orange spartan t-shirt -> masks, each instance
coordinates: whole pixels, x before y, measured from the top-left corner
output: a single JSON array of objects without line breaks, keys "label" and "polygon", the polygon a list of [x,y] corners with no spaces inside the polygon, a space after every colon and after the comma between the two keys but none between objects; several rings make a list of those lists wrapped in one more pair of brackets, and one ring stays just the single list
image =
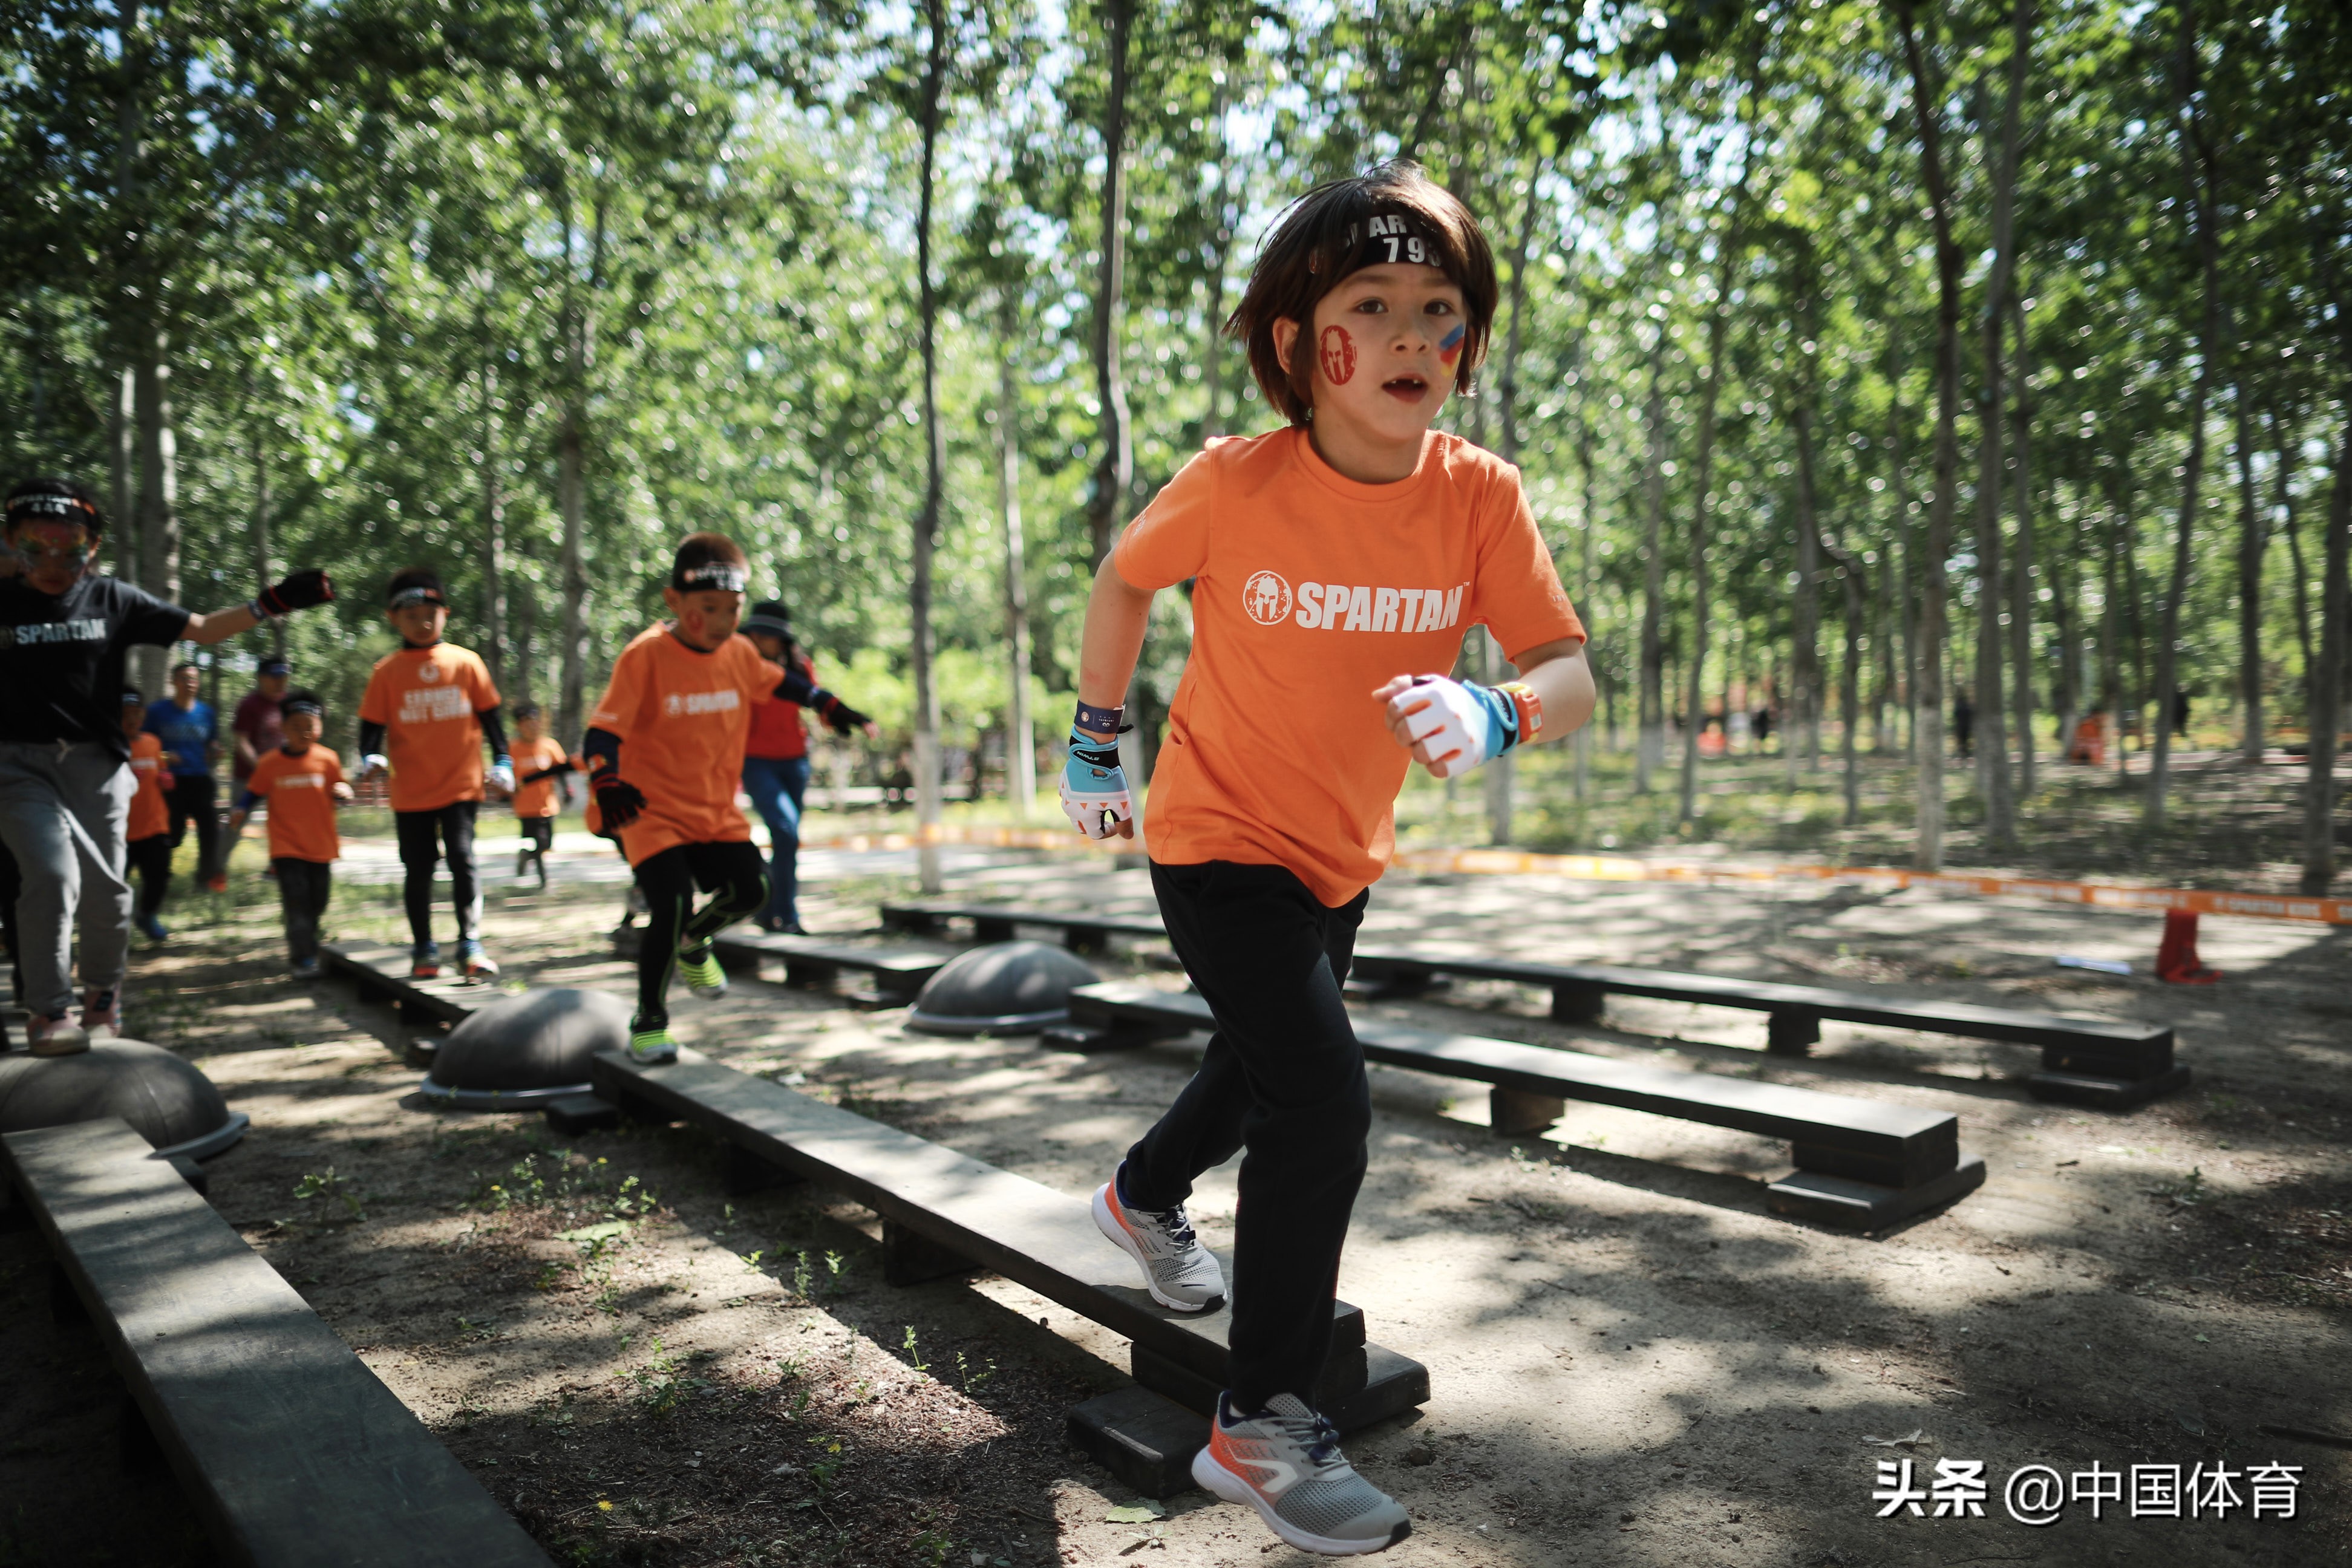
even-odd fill
[{"label": "orange spartan t-shirt", "polygon": [[1124,532],[1112,557],[1123,581],[1148,591],[1192,579],[1192,643],[1148,800],[1146,835],[1151,858],[1166,865],[1223,860],[1288,868],[1328,907],[1343,904],[1381,877],[1394,852],[1393,803],[1412,759],[1392,739],[1372,691],[1396,675],[1448,672],[1471,626],[1488,625],[1508,655],[1585,633],[1560,584],[1513,466],[1456,437],[1430,432],[1414,474],[1394,484],[1360,484],[1339,475],[1315,453],[1304,429],[1215,441],[1181,470]]},{"label": "orange spartan t-shirt", "polygon": [[163,791],[171,777],[159,736],[144,731],[132,739],[130,763],[134,777],[134,794],[130,804],[125,841],[135,841],[169,832],[169,812]]},{"label": "orange spartan t-shirt", "polygon": [[340,855],[333,786],[344,781],[343,772],[336,753],[323,745],[312,744],[298,756],[289,754],[281,746],[262,755],[244,787],[267,805],[270,857],[320,863],[332,863]]},{"label": "orange spartan t-shirt", "polygon": [[391,805],[395,812],[434,810],[461,800],[481,800],[486,773],[483,733],[477,713],[501,704],[484,662],[473,652],[445,642],[425,649],[404,646],[376,664],[359,709],[362,721],[385,725]]},{"label": "orange spartan t-shirt", "polygon": [[511,756],[517,784],[512,802],[518,818],[554,817],[559,814],[560,801],[558,787],[561,774],[530,783],[521,783],[527,775],[566,762],[569,753],[553,738],[543,736],[535,742],[516,742]]},{"label": "orange spartan t-shirt", "polygon": [[784,671],[762,658],[749,638],[738,634],[712,653],[698,652],[677,639],[665,624],[640,633],[618,656],[609,687],[592,716],[591,725],[615,733],[622,742],[619,775],[643,792],[648,802],[640,817],[622,831],[623,847],[633,867],[679,843],[749,842],[750,827],[735,802],[753,705],[770,700]]}]

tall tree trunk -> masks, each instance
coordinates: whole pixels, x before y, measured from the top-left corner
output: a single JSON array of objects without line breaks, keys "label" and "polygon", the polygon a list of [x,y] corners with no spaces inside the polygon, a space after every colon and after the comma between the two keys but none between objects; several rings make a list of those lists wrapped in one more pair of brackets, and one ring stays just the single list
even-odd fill
[{"label": "tall tree trunk", "polygon": [[1690,824],[1697,819],[1696,791],[1699,742],[1706,722],[1704,683],[1712,609],[1707,553],[1709,545],[1712,468],[1725,351],[1724,345],[1733,279],[1744,244],[1746,189],[1754,161],[1752,150],[1743,149],[1742,173],[1731,194],[1732,209],[1719,251],[1715,291],[1706,325],[1706,379],[1701,394],[1690,532],[1690,565],[1693,597],[1693,630],[1685,696],[1686,715],[1680,777],[1678,821]]},{"label": "tall tree trunk", "polygon": [[1823,547],[1838,569],[1843,607],[1843,648],[1840,677],[1841,759],[1844,797],[1843,823],[1850,827],[1860,821],[1860,769],[1857,734],[1860,722],[1860,680],[1867,586],[1863,563],[1858,554],[1826,543]]},{"label": "tall tree trunk", "polygon": [[[1519,446],[1518,410],[1519,370],[1525,331],[1527,261],[1538,209],[1538,187],[1545,166],[1538,157],[1528,170],[1527,188],[1509,258],[1508,302],[1510,316],[1499,380],[1500,455],[1507,464],[1517,464]],[[1512,842],[1516,753],[1507,752],[1488,763],[1485,785],[1491,843],[1499,846]],[[1496,643],[1496,677],[1503,675],[1504,654]]]},{"label": "tall tree trunk", "polygon": [[1923,182],[1927,186],[1938,282],[1935,378],[1937,405],[1934,451],[1934,479],[1922,572],[1921,652],[1914,723],[1918,751],[1916,863],[1923,870],[1941,870],[1945,819],[1943,680],[1946,591],[1943,564],[1949,552],[1958,464],[1957,436],[1961,256],[1951,230],[1951,199],[1942,160],[1939,91],[1916,34],[1916,0],[1895,0],[1913,86],[1913,107],[1918,121]]},{"label": "tall tree trunk", "polygon": [[1004,603],[1010,660],[1008,717],[1008,791],[1016,812],[1024,821],[1034,809],[1036,787],[1036,738],[1029,705],[1030,636],[1019,484],[1021,409],[1014,349],[1019,327],[1019,298],[1008,289],[999,303],[998,481],[1000,521],[1003,537]]},{"label": "tall tree trunk", "polygon": [[1919,661],[1918,640],[1918,600],[1913,566],[1920,554],[1912,522],[1914,501],[1910,489],[1900,392],[1901,372],[1895,358],[1895,342],[1891,331],[1888,338],[1890,398],[1886,443],[1890,493],[1893,499],[1893,519],[1887,533],[1895,553],[1892,587],[1896,595],[1900,621],[1901,703],[1912,716],[1906,725],[1905,746],[1910,760],[1916,764],[1918,734],[1916,718]]},{"label": "tall tree trunk", "polygon": [[2017,164],[2032,26],[2031,0],[2018,0],[2013,7],[2007,90],[1999,147],[1991,158],[1993,258],[1979,321],[1983,376],[1979,410],[1979,444],[1976,500],[1976,549],[1979,584],[1975,670],[1975,746],[1989,848],[2003,852],[2015,844],[2015,805],[2007,743],[2000,609],[2004,595],[2001,525],[2006,410],[2003,391],[2003,349],[2010,289],[2015,268],[2014,215]]},{"label": "tall tree trunk", "polygon": [[2034,615],[2036,548],[2032,497],[2031,429],[2033,413],[2031,347],[2023,302],[2012,289],[2010,304],[2016,354],[2014,455],[2011,463],[2015,532],[2009,597],[2011,608],[2009,633],[2014,722],[2018,743],[2018,798],[2030,799],[2038,787],[2034,724],[2035,699]]},{"label": "tall tree trunk", "polygon": [[133,371],[126,364],[115,377],[110,410],[109,443],[110,473],[110,523],[118,533],[113,547],[117,575],[134,584],[140,581],[140,534],[136,511],[136,470],[135,440],[137,427]]},{"label": "tall tree trunk", "polygon": [[[140,468],[139,532],[141,550],[140,586],[159,597],[176,604],[181,595],[181,539],[176,506],[176,434],[170,394],[169,337],[162,329],[143,324],[139,332],[139,356],[133,366]],[[168,650],[151,647],[140,648],[137,658],[142,689],[161,690]]]},{"label": "tall tree trunk", "polygon": [[[1593,434],[1584,411],[1583,379],[1580,377],[1577,416],[1578,433],[1577,448],[1581,480],[1580,516],[1580,552],[1578,592],[1585,616],[1597,617],[1595,553]],[[1592,726],[1588,722],[1571,737],[1574,798],[1580,806],[1588,798]],[[1591,645],[1588,630],[1588,664],[1595,664],[1590,658]],[[1599,672],[1596,663],[1593,670],[1597,680]]]},{"label": "tall tree trunk", "polygon": [[583,733],[587,632],[585,616],[583,434],[583,416],[576,394],[568,394],[560,423],[557,442],[558,491],[562,530],[559,553],[562,583],[559,719],[562,736],[576,737]]},{"label": "tall tree trunk", "polygon": [[2206,420],[2214,355],[2221,351],[2219,322],[2218,237],[2214,226],[2212,161],[2196,97],[2200,85],[2195,5],[2185,0],[2180,9],[2179,69],[2182,101],[2181,151],[2183,174],[2200,263],[2202,299],[2199,339],[2199,368],[2191,389],[2189,447],[2182,479],[2181,506],[2168,589],[2162,610],[2157,653],[2155,744],[2151,755],[2149,785],[2143,803],[2147,821],[2160,828],[2167,820],[2172,716],[2178,701],[2178,661],[2176,646],[2189,579],[2206,445]]},{"label": "tall tree trunk", "polygon": [[[266,440],[268,425],[257,421],[251,442],[255,492],[251,533],[254,577],[258,585],[278,580],[272,555],[269,475]],[[283,617],[274,617],[267,623],[271,643],[271,652],[279,657],[286,655],[286,628]]]},{"label": "tall tree trunk", "polygon": [[2274,502],[2288,545],[2294,582],[2296,631],[2303,663],[2305,710],[2308,715],[2312,673],[2316,668],[2308,592],[2308,575],[2300,539],[2291,479],[2295,453],[2300,451],[2300,440],[2284,432],[2273,409],[2266,416],[2269,443],[2276,455],[2273,476]]},{"label": "tall tree trunk", "polygon": [[2269,541],[2258,500],[2252,463],[2252,437],[2246,388],[2241,378],[2234,392],[2235,441],[2240,480],[2242,514],[2238,564],[2240,669],[2242,720],[2241,757],[2250,766],[2260,765],[2265,748],[2263,673],[2261,637],[2263,559]]},{"label": "tall tree trunk", "polygon": [[1087,505],[1092,564],[1098,567],[1109,550],[1132,479],[1131,430],[1121,363],[1127,183],[1125,134],[1127,126],[1133,0],[1104,0],[1108,79],[1102,128],[1105,163],[1101,197],[1101,227],[1094,329],[1094,348],[1100,447]]},{"label": "tall tree trunk", "polygon": [[2347,420],[2342,433],[2323,550],[2322,630],[2319,663],[2313,676],[2305,797],[2304,861],[2300,883],[2303,892],[2315,895],[2326,893],[2336,872],[2335,818],[2336,792],[2334,773],[2342,713],[2344,670],[2352,642],[2352,609],[2347,604],[2347,548],[2352,548],[2352,420]]},{"label": "tall tree trunk", "polygon": [[[1783,739],[1792,783],[1801,764],[1809,773],[1819,769],[1822,679],[1819,655],[1821,549],[1814,469],[1812,385],[1810,374],[1811,355],[1806,355],[1798,373],[1801,381],[1790,416],[1796,452],[1796,587],[1792,602],[1791,693],[1796,708],[1796,732]],[[1811,299],[1811,279],[1800,285],[1802,299]],[[1809,306],[1800,304],[1801,316],[1809,313]],[[1809,328],[1803,342],[1813,342]]]},{"label": "tall tree trunk", "polygon": [[1648,437],[1645,479],[1644,532],[1644,603],[1641,637],[1635,778],[1635,793],[1645,795],[1653,791],[1653,772],[1663,763],[1664,731],[1663,691],[1663,521],[1664,509],[1666,438],[1663,378],[1666,350],[1666,325],[1660,320],[1652,351],[1651,383],[1645,415]]},{"label": "tall tree trunk", "polygon": [[[115,409],[113,523],[121,531],[116,544],[119,572],[130,582],[153,591],[145,577],[144,488],[139,469],[146,445],[140,408],[140,368],[152,353],[146,322],[156,292],[139,284],[140,262],[148,237],[142,215],[145,77],[148,62],[147,36],[137,0],[118,0],[118,45],[122,83],[117,102],[117,136],[114,202],[120,275],[112,326],[122,361]],[[163,650],[142,647],[132,649],[128,665],[132,681],[151,695],[160,695]]]},{"label": "tall tree trunk", "polygon": [[481,542],[483,652],[495,686],[504,694],[509,682],[507,592],[505,575],[506,530],[500,466],[497,372],[485,339],[480,368],[482,436],[483,537]]},{"label": "tall tree trunk", "polygon": [[920,106],[922,147],[917,234],[926,477],[923,503],[914,529],[910,593],[911,658],[915,703],[914,765],[917,803],[919,881],[926,894],[940,890],[940,859],[936,837],[941,806],[938,698],[934,676],[934,632],[931,616],[933,563],[943,502],[944,438],[940,418],[937,353],[938,297],[932,273],[931,249],[936,168],[947,46],[944,0],[926,0],[928,48]]},{"label": "tall tree trunk", "polygon": [[2133,710],[2128,695],[2132,689],[2130,670],[2126,659],[2126,601],[2118,578],[2118,563],[2123,552],[2119,510],[2111,505],[2108,510],[2107,547],[2098,552],[2102,563],[2104,605],[2102,639],[2103,674],[2102,704],[2111,715],[2115,731],[2117,776],[2119,784],[2126,776],[2126,714]]}]

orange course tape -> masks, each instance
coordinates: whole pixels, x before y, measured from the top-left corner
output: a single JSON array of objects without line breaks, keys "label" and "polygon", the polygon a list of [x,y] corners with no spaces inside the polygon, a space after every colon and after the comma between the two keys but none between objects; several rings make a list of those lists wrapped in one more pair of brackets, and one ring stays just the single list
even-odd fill
[{"label": "orange course tape", "polygon": [[[1729,868],[1652,863],[1633,857],[1543,854],[1499,849],[1412,849],[1396,854],[1398,867],[1423,872],[1549,876],[1576,880],[1690,882],[1764,881],[1788,878],[1857,882],[1895,889],[1913,887],[1986,897],[2013,897],[2121,910],[2164,910],[2352,924],[2352,900],[2209,890],[2102,885],[2043,879],[2011,879],[1918,872],[1898,868],[1812,866]],[[839,835],[808,842],[808,846],[857,850],[913,848],[922,842],[1088,853],[1135,853],[1142,850],[1141,839],[1087,840],[1066,829],[937,825],[927,832]]]}]

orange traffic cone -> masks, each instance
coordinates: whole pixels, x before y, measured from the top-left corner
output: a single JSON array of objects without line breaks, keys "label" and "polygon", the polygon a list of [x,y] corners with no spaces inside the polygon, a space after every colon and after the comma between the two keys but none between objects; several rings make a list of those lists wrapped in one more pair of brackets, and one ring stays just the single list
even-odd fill
[{"label": "orange traffic cone", "polygon": [[2155,963],[2158,979],[2173,984],[2213,984],[2222,977],[2220,972],[2203,965],[2197,953],[2198,915],[2195,911],[2174,910],[2166,913],[2164,932]]}]

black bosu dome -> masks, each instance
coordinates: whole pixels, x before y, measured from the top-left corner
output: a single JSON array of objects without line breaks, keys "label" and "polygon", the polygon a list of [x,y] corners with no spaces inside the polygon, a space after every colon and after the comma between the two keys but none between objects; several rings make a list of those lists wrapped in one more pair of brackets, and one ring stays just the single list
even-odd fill
[{"label": "black bosu dome", "polygon": [[430,1102],[468,1110],[508,1110],[531,1106],[562,1096],[590,1091],[591,1060],[598,1051],[626,1047],[630,1016],[628,1005],[611,994],[571,987],[540,988],[490,1004],[462,1021],[435,1050],[432,1068],[418,1088]]},{"label": "black bosu dome", "polygon": [[1060,946],[1034,940],[994,943],[964,952],[942,967],[923,986],[908,1018],[908,1027],[929,1033],[957,1035],[1033,1033],[1068,1018],[1068,994],[1076,987],[1097,983],[1100,978],[1089,966]]},{"label": "black bosu dome", "polygon": [[112,1038],[95,1041],[88,1051],[60,1057],[37,1057],[22,1051],[0,1056],[0,1131],[19,1131],[112,1117],[120,1118],[153,1145],[157,1158],[212,1158],[238,1142],[250,1123],[245,1112],[230,1112],[219,1089],[195,1065],[163,1047],[137,1040]]}]

